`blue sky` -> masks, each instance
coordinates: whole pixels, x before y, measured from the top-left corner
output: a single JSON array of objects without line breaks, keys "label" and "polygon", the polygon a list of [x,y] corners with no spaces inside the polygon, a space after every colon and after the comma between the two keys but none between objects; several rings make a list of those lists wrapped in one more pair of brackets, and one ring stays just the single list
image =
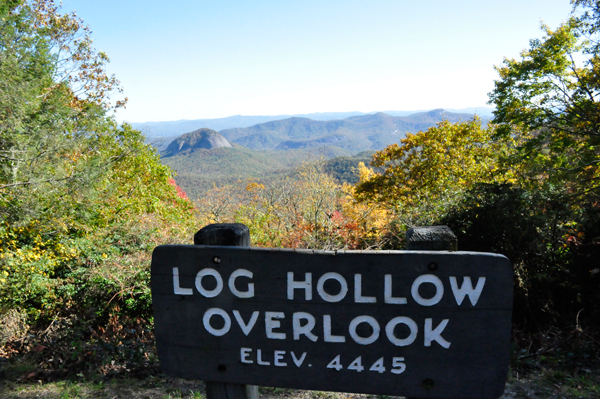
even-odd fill
[{"label": "blue sky", "polygon": [[553,28],[570,16],[571,7],[568,0],[438,0],[300,1],[176,0],[171,2],[150,0],[63,0],[63,12],[75,11],[92,28],[95,47],[107,53],[111,59],[108,70],[119,78],[129,100],[127,109],[117,112],[118,121],[138,122],[227,117],[233,115],[268,115],[344,111],[420,110],[424,109],[476,107],[485,106],[496,75],[493,66],[501,63],[504,57],[515,58],[527,47],[529,39],[541,36],[540,25],[542,21]]}]

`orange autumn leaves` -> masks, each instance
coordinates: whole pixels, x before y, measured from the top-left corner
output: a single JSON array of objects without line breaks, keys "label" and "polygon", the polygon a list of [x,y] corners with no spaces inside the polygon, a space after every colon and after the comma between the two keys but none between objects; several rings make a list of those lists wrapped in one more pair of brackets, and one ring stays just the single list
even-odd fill
[{"label": "orange autumn leaves", "polygon": [[324,173],[319,164],[305,164],[292,175],[267,184],[251,180],[228,186],[215,188],[197,201],[202,224],[239,222],[250,227],[252,246],[323,249],[327,250],[377,248],[381,247],[385,231],[387,212],[371,205],[361,204],[355,201],[351,186],[337,184],[332,177]]},{"label": "orange autumn leaves", "polygon": [[403,231],[415,224],[426,224],[436,220],[459,199],[464,192],[476,183],[512,180],[514,173],[502,164],[502,159],[512,151],[507,142],[493,140],[493,126],[482,127],[480,119],[475,118],[469,121],[453,124],[445,121],[425,131],[410,134],[398,144],[394,144],[375,154],[371,165],[379,169],[374,170],[360,163],[356,171],[360,180],[356,186],[336,183],[333,178],[325,173],[319,164],[306,164],[291,176],[268,184],[257,181],[240,182],[236,185],[220,187],[212,190],[197,203],[205,224],[216,222],[237,222],[249,225],[254,245],[278,247],[332,249],[361,249],[402,248]]}]

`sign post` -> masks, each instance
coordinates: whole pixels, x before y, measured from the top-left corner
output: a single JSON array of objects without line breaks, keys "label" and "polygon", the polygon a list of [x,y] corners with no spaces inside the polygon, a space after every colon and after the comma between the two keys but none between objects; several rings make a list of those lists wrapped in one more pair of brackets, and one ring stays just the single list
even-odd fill
[{"label": "sign post", "polygon": [[512,265],[503,255],[482,253],[437,251],[324,251],[272,249],[199,245],[195,246],[159,246],[154,250],[152,264],[152,290],[158,355],[164,372],[173,376],[232,384],[242,384],[428,398],[499,398],[503,392],[508,370],[512,308]]},{"label": "sign post", "polygon": [[[211,224],[198,231],[194,237],[194,245],[214,245],[227,246],[250,247],[250,236],[248,227],[242,224]],[[206,381],[206,385],[207,399],[258,399],[258,386],[250,385]],[[218,265],[221,260],[213,258],[213,262]]]}]

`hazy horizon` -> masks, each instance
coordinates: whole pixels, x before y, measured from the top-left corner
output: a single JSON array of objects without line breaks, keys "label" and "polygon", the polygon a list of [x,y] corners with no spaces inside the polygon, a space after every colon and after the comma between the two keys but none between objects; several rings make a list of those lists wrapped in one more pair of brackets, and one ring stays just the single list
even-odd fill
[{"label": "hazy horizon", "polygon": [[[428,112],[437,109],[444,109],[445,111],[457,113],[475,113],[481,116],[490,116],[495,108],[488,106],[483,107],[467,107],[458,109],[439,107],[427,109],[411,110],[379,110],[370,112],[356,111],[326,111],[307,113],[281,114],[247,115],[240,114],[214,118],[190,118],[171,120],[159,120],[137,121],[127,121],[127,123],[133,124],[178,122],[202,120],[216,120],[240,117],[285,117],[283,118],[313,115],[342,114],[362,114],[367,115],[381,112],[384,113],[389,113],[410,115],[415,113]],[[477,110],[486,110],[487,112],[478,113]]]}]

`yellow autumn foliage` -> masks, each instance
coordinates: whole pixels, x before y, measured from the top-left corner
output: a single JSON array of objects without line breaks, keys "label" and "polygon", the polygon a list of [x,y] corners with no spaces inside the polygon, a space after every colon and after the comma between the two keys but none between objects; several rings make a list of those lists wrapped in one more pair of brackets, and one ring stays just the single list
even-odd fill
[{"label": "yellow autumn foliage", "polygon": [[502,159],[511,152],[511,148],[506,141],[497,141],[493,139],[494,128],[490,125],[483,127],[479,118],[475,118],[469,121],[453,124],[445,120],[434,127],[414,134],[408,133],[399,145],[393,144],[375,154],[370,165],[384,169],[378,173],[363,166],[359,170],[360,180],[356,187],[355,196],[358,201],[377,203],[384,205],[391,209],[421,209],[422,213],[437,214],[456,201],[460,194],[477,183],[506,181],[514,176],[512,172],[502,164]]}]

